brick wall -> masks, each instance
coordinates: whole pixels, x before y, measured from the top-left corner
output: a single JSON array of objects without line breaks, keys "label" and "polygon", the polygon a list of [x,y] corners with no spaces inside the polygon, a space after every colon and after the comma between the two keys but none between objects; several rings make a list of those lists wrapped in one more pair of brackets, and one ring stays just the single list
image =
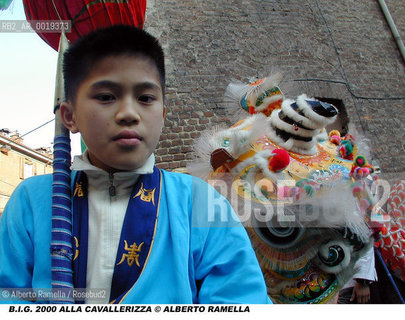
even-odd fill
[{"label": "brick wall", "polygon": [[[171,169],[185,166],[192,155],[192,142],[205,128],[219,124],[229,125],[222,103],[224,89],[233,79],[247,82],[253,77],[264,77],[275,71],[280,71],[285,75],[280,87],[288,97],[293,98],[298,94],[304,92],[312,96],[341,99],[346,107],[351,123],[371,139],[372,156],[379,162],[385,177],[390,180],[405,179],[404,109],[405,105],[405,65],[377,2],[372,0],[357,1],[347,0],[332,1],[308,0],[200,0],[168,1],[148,0],[145,29],[160,39],[166,53],[167,73],[167,102],[168,112],[163,133],[156,154],[159,167]],[[387,4],[405,42],[405,5],[403,0],[387,0]]]}]

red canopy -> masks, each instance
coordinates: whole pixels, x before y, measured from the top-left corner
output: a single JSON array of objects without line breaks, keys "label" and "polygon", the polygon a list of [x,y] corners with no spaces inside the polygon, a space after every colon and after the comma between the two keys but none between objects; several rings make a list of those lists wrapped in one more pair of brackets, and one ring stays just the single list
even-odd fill
[{"label": "red canopy", "polygon": [[[96,29],[106,27],[117,24],[122,24],[131,25],[139,28],[143,28],[145,18],[146,4],[146,0],[23,0],[26,16],[28,21],[37,20],[51,20],[55,21],[66,20],[70,20],[72,25],[71,32],[65,34],[72,43],[78,38]],[[53,49],[58,50],[60,33],[37,32],[41,38],[49,44]],[[42,24],[41,31],[46,25]]]}]

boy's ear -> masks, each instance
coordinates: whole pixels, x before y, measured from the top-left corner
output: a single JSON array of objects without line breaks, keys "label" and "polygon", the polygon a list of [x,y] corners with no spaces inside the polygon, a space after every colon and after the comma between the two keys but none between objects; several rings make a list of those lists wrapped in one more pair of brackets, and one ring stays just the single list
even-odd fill
[{"label": "boy's ear", "polygon": [[72,133],[76,133],[80,131],[79,130],[76,123],[74,111],[73,110],[73,106],[68,102],[62,102],[60,105],[60,109],[61,119],[65,127],[71,131]]}]

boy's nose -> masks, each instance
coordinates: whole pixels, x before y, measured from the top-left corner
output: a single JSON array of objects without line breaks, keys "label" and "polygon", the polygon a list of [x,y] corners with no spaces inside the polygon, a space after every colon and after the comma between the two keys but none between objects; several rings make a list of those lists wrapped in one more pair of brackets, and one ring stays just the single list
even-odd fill
[{"label": "boy's nose", "polygon": [[140,116],[138,112],[138,107],[136,103],[136,102],[131,99],[125,99],[120,103],[119,108],[116,114],[116,122],[119,123],[123,123],[127,124],[138,123],[140,119]]}]

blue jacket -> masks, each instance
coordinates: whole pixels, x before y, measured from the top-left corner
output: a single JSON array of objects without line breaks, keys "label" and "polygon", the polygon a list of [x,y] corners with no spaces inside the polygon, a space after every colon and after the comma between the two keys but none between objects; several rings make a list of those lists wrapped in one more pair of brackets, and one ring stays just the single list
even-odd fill
[{"label": "blue jacket", "polygon": [[[162,170],[162,184],[158,223],[154,243],[149,259],[141,276],[124,299],[122,303],[148,304],[219,303],[269,303],[263,276],[247,234],[226,199],[220,195],[210,186],[198,178],[182,174],[172,173]],[[20,183],[8,202],[0,221],[0,288],[51,288],[51,275],[50,243],[51,237],[51,211],[52,175],[44,175],[30,178]],[[13,303],[1,296],[2,303]],[[46,303],[50,301],[38,301]]]}]

